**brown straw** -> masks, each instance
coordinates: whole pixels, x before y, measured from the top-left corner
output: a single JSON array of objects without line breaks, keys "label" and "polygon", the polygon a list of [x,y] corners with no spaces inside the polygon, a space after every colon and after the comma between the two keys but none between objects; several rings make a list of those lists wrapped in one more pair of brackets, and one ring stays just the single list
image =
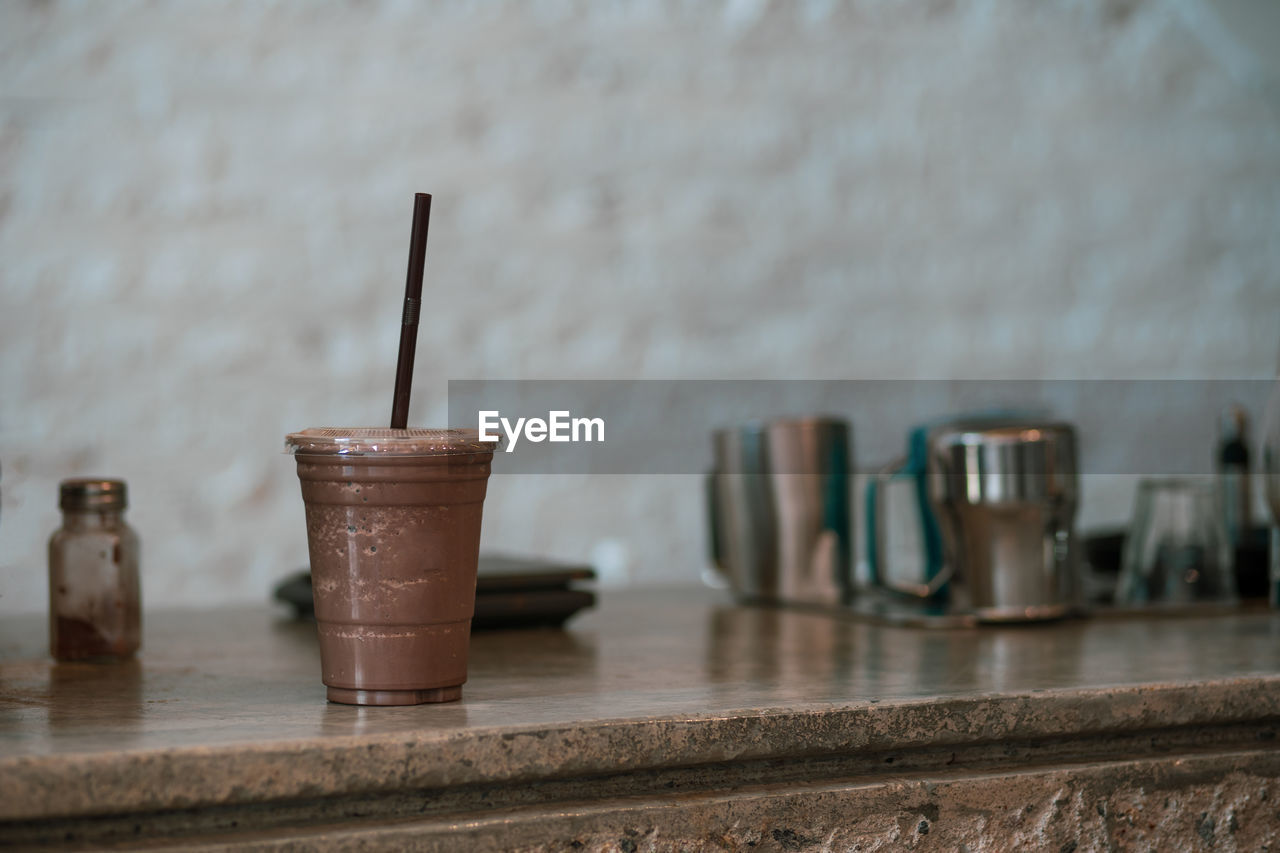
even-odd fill
[{"label": "brown straw", "polygon": [[407,425],[424,272],[427,237],[432,195],[424,193],[416,193],[415,198],[408,266],[391,422],[392,429],[405,429]]}]

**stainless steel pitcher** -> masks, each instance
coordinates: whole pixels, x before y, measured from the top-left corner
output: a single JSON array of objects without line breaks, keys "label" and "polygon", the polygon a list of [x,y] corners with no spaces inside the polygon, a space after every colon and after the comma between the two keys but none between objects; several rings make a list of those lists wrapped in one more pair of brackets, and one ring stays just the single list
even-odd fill
[{"label": "stainless steel pitcher", "polygon": [[1075,428],[1065,423],[1025,422],[994,425],[955,423],[934,429],[929,437],[929,500],[939,520],[946,557],[948,610],[971,613],[985,620],[1031,620],[1055,618],[1069,614],[1080,604],[1080,583],[1074,522],[1078,501],[1077,447]]},{"label": "stainless steel pitcher", "polygon": [[752,602],[832,605],[847,603],[851,594],[853,539],[850,499],[852,432],[848,422],[834,418],[817,417],[774,421],[714,432],[715,468],[706,480],[713,561],[740,600]]}]

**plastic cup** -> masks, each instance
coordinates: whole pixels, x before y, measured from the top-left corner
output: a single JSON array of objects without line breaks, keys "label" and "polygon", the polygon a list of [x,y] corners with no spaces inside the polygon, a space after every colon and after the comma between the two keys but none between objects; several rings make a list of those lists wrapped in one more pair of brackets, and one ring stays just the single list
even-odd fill
[{"label": "plastic cup", "polygon": [[288,436],[285,447],[295,455],[304,503],[323,679],[329,701],[360,705],[407,705],[458,700],[467,677],[470,624],[473,615],[482,510],[495,444],[480,441],[476,431],[372,428],[308,429]]}]

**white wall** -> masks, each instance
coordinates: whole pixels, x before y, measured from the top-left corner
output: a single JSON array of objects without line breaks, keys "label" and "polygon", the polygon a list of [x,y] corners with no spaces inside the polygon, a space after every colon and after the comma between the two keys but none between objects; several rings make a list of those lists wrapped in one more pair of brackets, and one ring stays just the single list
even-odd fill
[{"label": "white wall", "polygon": [[[1270,377],[1280,342],[1280,116],[1273,89],[1252,84],[1221,37],[1208,46],[1197,33],[1206,8],[1185,2],[825,2],[424,4],[382,3],[4,3],[0,15],[0,613],[45,608],[43,540],[55,526],[58,479],[92,473],[127,477],[145,550],[144,593],[150,606],[263,600],[275,580],[306,561],[301,501],[281,436],[303,425],[381,423],[388,415],[412,192],[435,193],[412,423],[440,423],[448,378]],[[695,578],[703,560],[699,486],[691,477],[495,478],[487,508],[485,547],[579,558],[604,555],[641,583]],[[1087,503],[1085,520],[1124,515],[1129,494],[1118,488]]]}]

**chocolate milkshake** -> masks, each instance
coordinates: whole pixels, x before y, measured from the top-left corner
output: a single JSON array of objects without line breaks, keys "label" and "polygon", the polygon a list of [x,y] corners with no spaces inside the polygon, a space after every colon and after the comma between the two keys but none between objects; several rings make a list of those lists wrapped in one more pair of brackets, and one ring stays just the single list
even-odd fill
[{"label": "chocolate milkshake", "polygon": [[351,429],[312,429],[287,436],[287,446],[295,455],[305,505],[315,607],[322,661],[322,676],[330,701],[364,705],[403,705],[457,700],[467,674],[470,622],[473,615],[482,509],[495,444],[480,441],[475,431],[355,428]]}]

